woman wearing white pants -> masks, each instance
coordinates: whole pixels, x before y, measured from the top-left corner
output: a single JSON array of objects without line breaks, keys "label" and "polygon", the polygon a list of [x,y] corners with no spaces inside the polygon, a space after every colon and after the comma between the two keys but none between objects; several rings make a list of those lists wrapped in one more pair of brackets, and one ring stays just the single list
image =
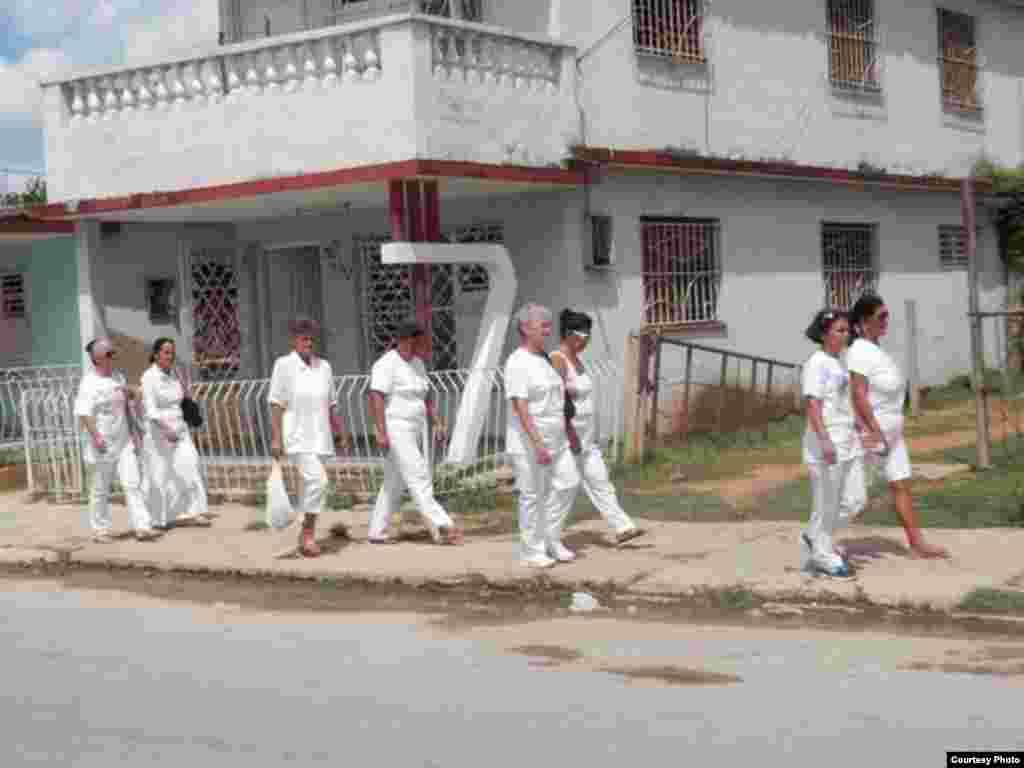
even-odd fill
[{"label": "woman wearing white pants", "polygon": [[[407,486],[418,511],[426,523],[434,542],[440,544],[462,544],[462,533],[434,496],[431,471],[421,448],[429,420],[434,421],[433,405],[423,359],[430,354],[430,338],[415,321],[401,323],[396,332],[396,347],[383,355],[372,367],[369,399],[371,414],[374,420],[377,444],[385,454],[384,479],[370,518],[368,540],[375,544],[388,544],[395,540],[385,533],[390,519],[398,510],[403,489]],[[434,439],[443,439],[444,433],[435,421]]]},{"label": "woman wearing white pants", "polygon": [[271,454],[278,461],[286,454],[290,462],[299,470],[301,482],[299,510],[303,517],[298,550],[306,557],[319,557],[320,549],[315,540],[316,520],[323,510],[328,479],[322,459],[335,453],[337,448],[332,444],[332,433],[336,442],[342,435],[342,424],[336,412],[332,383],[332,369],[327,361],[315,355],[313,351],[315,340],[320,332],[319,324],[312,319],[299,317],[290,324],[292,353],[278,358],[273,367],[268,398],[272,414]]},{"label": "woman wearing white pants", "polygon": [[573,402],[575,411],[572,421],[578,440],[577,464],[582,480],[582,486],[594,506],[612,529],[614,543],[621,545],[644,534],[621,507],[602,455],[598,440],[593,381],[579,357],[588,344],[592,325],[591,317],[566,308],[559,316],[561,342],[559,349],[550,356],[552,362],[565,381],[567,395]]},{"label": "woman wearing white pants", "polygon": [[562,529],[580,482],[576,461],[570,449],[570,435],[575,442],[575,434],[566,412],[564,381],[545,354],[544,342],[552,333],[551,312],[541,305],[527,304],[516,315],[521,345],[508,358],[504,372],[506,396],[510,403],[506,433],[506,451],[514,464],[518,494],[521,562],[528,567],[547,568],[557,563],[575,560],[575,554],[561,543]]},{"label": "woman wearing white pants", "polygon": [[114,347],[107,338],[91,341],[86,347],[93,368],[84,374],[73,409],[86,436],[84,459],[92,474],[89,509],[94,541],[109,542],[111,529],[110,493],[113,480],[116,475],[124,491],[133,529],[138,540],[145,541],[156,539],[160,535],[152,530],[150,516],[143,498],[137,451],[137,436],[134,432],[128,402],[134,396],[127,386],[123,374],[113,372]]},{"label": "woman wearing white pants", "polygon": [[833,532],[859,513],[866,501],[862,448],[858,439],[850,399],[849,374],[838,359],[849,339],[849,322],[844,312],[824,310],[818,312],[806,332],[806,337],[822,346],[803,364],[802,393],[805,400],[807,425],[803,440],[803,457],[809,472],[812,496],[812,511],[808,525],[801,534],[801,568],[834,576],[849,576],[849,566],[833,541]]},{"label": "woman wearing white pants", "polygon": [[144,452],[147,476],[148,500],[155,527],[163,529],[184,523],[209,527],[207,496],[199,465],[199,458],[181,407],[186,391],[175,369],[175,342],[168,338],[159,338],[153,344],[150,368],[145,371],[141,379],[146,425]]}]

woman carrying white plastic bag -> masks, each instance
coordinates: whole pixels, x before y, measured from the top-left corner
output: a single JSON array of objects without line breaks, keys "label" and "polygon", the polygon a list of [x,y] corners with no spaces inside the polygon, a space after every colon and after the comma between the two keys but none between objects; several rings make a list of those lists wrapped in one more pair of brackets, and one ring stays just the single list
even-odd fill
[{"label": "woman carrying white plastic bag", "polygon": [[265,522],[269,527],[280,530],[289,527],[295,520],[295,514],[284,483],[283,472],[280,462],[275,460],[272,464],[271,472],[267,482],[265,516]]}]

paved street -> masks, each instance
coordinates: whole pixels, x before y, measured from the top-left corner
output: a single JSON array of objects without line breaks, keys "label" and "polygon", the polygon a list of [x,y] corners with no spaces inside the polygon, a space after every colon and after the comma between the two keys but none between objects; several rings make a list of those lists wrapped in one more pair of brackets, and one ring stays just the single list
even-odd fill
[{"label": "paved street", "polygon": [[69,589],[53,581],[0,581],[0,648],[5,664],[1,765],[142,766],[354,765],[467,767],[541,765],[783,765],[788,766],[945,765],[945,748],[1024,748],[1020,722],[1021,677],[903,670],[980,660],[1020,670],[1024,644],[1000,638],[950,638],[816,630],[667,624],[562,614],[527,622],[486,621],[442,624],[424,613],[359,611],[291,613],[252,609],[233,603],[200,604],[105,589]]}]

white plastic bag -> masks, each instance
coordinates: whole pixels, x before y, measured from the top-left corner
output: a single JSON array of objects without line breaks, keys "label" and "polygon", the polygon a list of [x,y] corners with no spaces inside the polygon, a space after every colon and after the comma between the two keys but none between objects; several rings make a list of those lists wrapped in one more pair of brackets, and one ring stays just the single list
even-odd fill
[{"label": "white plastic bag", "polygon": [[280,462],[274,461],[267,483],[266,494],[265,522],[270,526],[276,529],[282,529],[287,527],[294,521],[294,513],[285,487],[282,469]]}]

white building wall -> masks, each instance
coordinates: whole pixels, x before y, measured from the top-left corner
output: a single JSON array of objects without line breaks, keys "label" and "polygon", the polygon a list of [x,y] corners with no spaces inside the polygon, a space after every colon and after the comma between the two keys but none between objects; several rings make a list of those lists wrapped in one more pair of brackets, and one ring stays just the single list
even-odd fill
[{"label": "white building wall", "polygon": [[707,154],[853,168],[864,162],[899,173],[963,175],[981,153],[1012,166],[1024,160],[1021,86],[1024,70],[1018,42],[1024,38],[1024,8],[1013,8],[1004,3],[951,0],[941,6],[977,15],[978,45],[985,63],[981,77],[985,115],[980,124],[943,113],[939,78],[936,5],[925,0],[875,4],[882,33],[882,97],[876,101],[838,97],[829,83],[825,0],[790,0],[784,3],[752,3],[747,0],[716,0],[708,5],[707,68],[670,64],[634,54],[630,0],[608,0],[602,3],[564,0],[564,37],[581,51],[580,92],[586,117],[585,144],[621,148],[680,148]]}]

